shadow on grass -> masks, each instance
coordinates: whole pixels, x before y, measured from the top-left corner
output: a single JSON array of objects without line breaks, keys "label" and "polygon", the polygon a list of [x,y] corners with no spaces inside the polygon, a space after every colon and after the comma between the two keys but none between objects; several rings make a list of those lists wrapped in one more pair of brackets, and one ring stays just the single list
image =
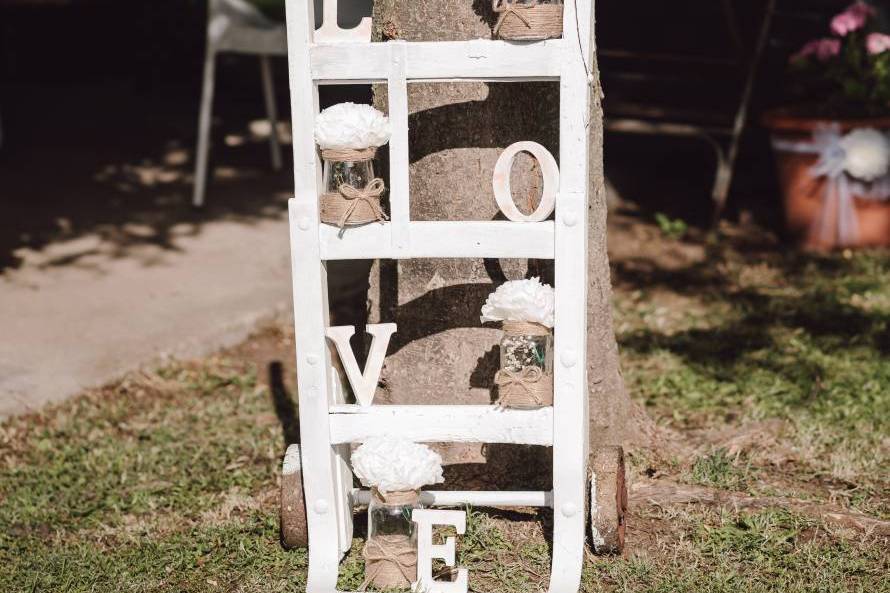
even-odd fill
[{"label": "shadow on grass", "polygon": [[[794,407],[809,405],[827,381],[843,382],[843,392],[856,399],[850,377],[865,381],[869,375],[884,377],[880,364],[890,353],[890,316],[885,308],[857,306],[854,297],[887,291],[887,255],[858,255],[849,260],[839,257],[769,252],[750,257],[736,250],[709,248],[704,259],[677,270],[664,269],[651,259],[632,259],[618,262],[615,267],[619,285],[630,290],[662,290],[685,296],[698,296],[706,306],[721,305],[719,317],[709,314],[707,325],[672,331],[648,328],[633,330],[618,337],[623,351],[643,355],[667,352],[679,358],[683,366],[694,374],[688,379],[722,382],[741,397],[763,395],[752,391],[773,389],[778,404]],[[768,264],[771,279],[756,283],[740,281],[739,254],[747,267]],[[683,387],[674,385],[674,391],[684,391]],[[713,404],[720,398],[710,395]]]}]

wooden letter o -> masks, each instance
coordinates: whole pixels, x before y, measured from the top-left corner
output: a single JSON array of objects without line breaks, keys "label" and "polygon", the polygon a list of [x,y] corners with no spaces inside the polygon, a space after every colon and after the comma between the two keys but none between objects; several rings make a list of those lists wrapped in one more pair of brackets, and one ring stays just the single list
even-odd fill
[{"label": "wooden letter o", "polygon": [[[548,218],[555,208],[555,200],[559,185],[559,171],[558,166],[552,154],[543,146],[535,142],[525,141],[512,144],[500,155],[494,169],[493,182],[493,189],[496,201],[500,209],[509,220],[519,222],[540,222]],[[535,211],[529,215],[523,214],[517,207],[513,199],[510,183],[510,177],[514,159],[519,152],[526,152],[535,157],[541,167],[543,182],[543,190],[540,203]]]}]

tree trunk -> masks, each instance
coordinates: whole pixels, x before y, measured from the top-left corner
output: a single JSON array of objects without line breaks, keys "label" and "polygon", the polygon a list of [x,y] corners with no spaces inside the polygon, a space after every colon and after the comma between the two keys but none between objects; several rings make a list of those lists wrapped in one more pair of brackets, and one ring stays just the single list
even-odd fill
[{"label": "tree trunk", "polygon": [[[552,262],[517,260],[446,260],[381,261],[371,275],[371,322],[395,321],[398,325],[384,369],[378,398],[381,403],[490,404],[491,388],[498,363],[499,330],[480,327],[480,309],[488,294],[504,280],[537,275],[552,283]],[[412,220],[488,220],[501,218],[491,189],[494,163],[505,147],[520,140],[535,140],[559,157],[559,90],[557,82],[515,83],[466,82],[409,84],[410,170],[411,214]],[[592,445],[623,444],[636,440],[637,429],[630,420],[632,407],[623,383],[612,325],[610,274],[606,251],[606,209],[602,155],[602,120],[598,77],[590,126],[591,161],[589,236],[588,368]],[[417,41],[438,41],[490,38],[496,18],[489,0],[376,0],[374,8],[375,38]],[[538,196],[540,181],[534,160],[519,157],[512,173],[514,194]],[[445,449],[451,462],[478,461],[477,453],[464,446]],[[375,103],[386,110],[386,86],[375,88]],[[519,203],[525,212],[537,204]]]}]

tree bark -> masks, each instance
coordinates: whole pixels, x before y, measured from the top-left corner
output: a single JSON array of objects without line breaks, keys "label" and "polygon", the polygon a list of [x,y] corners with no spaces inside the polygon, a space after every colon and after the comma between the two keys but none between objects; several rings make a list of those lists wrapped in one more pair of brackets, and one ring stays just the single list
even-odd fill
[{"label": "tree bark", "polygon": [[[488,294],[503,280],[538,275],[552,283],[552,262],[517,260],[453,260],[380,261],[371,277],[371,322],[396,321],[399,329],[391,344],[377,397],[381,403],[490,404],[491,388],[498,361],[499,330],[480,326],[479,311]],[[466,82],[410,84],[409,94],[411,218],[415,220],[488,220],[501,218],[491,189],[494,163],[505,147],[520,140],[536,140],[559,158],[559,83],[496,83]],[[590,121],[591,162],[589,235],[588,370],[591,419],[591,444],[632,444],[639,433],[631,421],[632,407],[623,383],[612,324],[610,274],[606,250],[606,208],[603,171],[601,94],[595,65],[594,103]],[[439,41],[490,38],[496,18],[487,0],[376,0],[374,8],[375,37],[379,40]],[[533,159],[517,159],[512,175],[515,194],[538,195],[540,182]],[[479,460],[464,447],[446,449],[452,462]],[[386,86],[375,88],[375,104],[386,109]],[[527,210],[537,204],[518,202],[520,209]]]}]

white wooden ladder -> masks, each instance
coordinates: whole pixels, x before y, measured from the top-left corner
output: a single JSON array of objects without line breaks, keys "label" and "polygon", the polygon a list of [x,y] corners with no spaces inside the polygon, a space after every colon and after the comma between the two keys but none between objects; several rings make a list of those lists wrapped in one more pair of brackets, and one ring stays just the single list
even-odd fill
[{"label": "white wooden ladder", "polygon": [[[355,29],[343,30],[336,26],[337,0],[325,0],[324,25],[315,31],[312,0],[287,0],[289,63],[294,139],[295,196],[289,203],[301,439],[301,460],[309,539],[308,593],[335,593],[340,560],[351,547],[353,505],[368,503],[368,491],[352,488],[352,475],[348,463],[349,445],[379,434],[398,435],[420,442],[520,443],[553,446],[553,492],[425,492],[423,500],[432,505],[543,506],[555,509],[550,593],[567,593],[579,590],[584,546],[588,434],[586,351],[588,165],[588,118],[591,102],[589,75],[593,34],[592,0],[566,0],[563,39],[519,44],[486,39],[452,42],[370,42],[370,18]],[[348,406],[333,370],[325,336],[329,323],[325,265],[328,260],[395,258],[554,258],[556,303],[555,328],[554,406],[535,411],[497,410],[492,406]],[[410,221],[409,211],[408,83],[436,81],[542,81],[560,81],[560,179],[554,220],[539,222],[483,221]],[[340,236],[339,229],[319,223],[318,197],[322,189],[321,164],[311,129],[319,108],[319,84],[387,83],[391,126],[389,195],[391,221],[349,229]]]}]

